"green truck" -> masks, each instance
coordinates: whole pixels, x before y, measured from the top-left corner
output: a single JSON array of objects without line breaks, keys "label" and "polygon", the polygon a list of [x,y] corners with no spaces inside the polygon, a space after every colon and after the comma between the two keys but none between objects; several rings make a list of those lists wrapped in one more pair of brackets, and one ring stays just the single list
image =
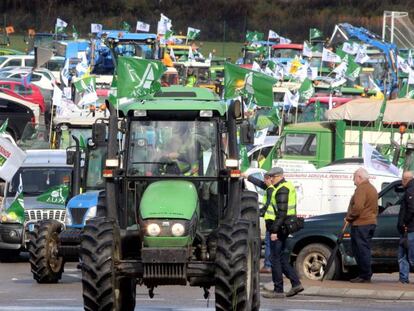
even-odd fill
[{"label": "green truck", "polygon": [[[240,143],[252,143],[253,135],[251,125],[243,119],[242,106],[237,100],[226,106],[211,90],[176,86],[166,88],[144,99],[134,100],[121,106],[118,114],[124,120],[119,123],[117,112],[111,105],[108,132],[108,151],[103,172],[105,179],[105,190],[99,198],[97,208],[101,217],[95,217],[87,222],[82,234],[80,248],[84,307],[88,310],[135,310],[137,284],[148,287],[149,297],[153,298],[155,287],[163,285],[189,285],[203,288],[205,298],[209,298],[209,289],[215,287],[215,310],[259,310],[260,304],[259,272],[260,236],[257,194],[244,189],[238,166],[238,146],[237,132],[240,132]],[[120,146],[117,141],[119,131],[125,134],[125,143]],[[94,127],[93,132],[99,131],[99,127]]]}]

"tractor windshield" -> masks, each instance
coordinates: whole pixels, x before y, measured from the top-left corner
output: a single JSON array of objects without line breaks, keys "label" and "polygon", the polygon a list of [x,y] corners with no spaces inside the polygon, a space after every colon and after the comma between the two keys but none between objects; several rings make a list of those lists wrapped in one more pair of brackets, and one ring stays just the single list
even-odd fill
[{"label": "tractor windshield", "polygon": [[87,169],[86,184],[86,188],[89,190],[104,189],[104,179],[102,175],[102,171],[104,164],[107,152],[107,146],[100,146],[93,149],[88,150]]},{"label": "tractor windshield", "polygon": [[206,121],[132,121],[130,128],[130,136],[128,162],[128,175],[133,176],[152,176],[156,177],[165,176],[216,177],[218,172],[217,155],[217,131],[216,122]]}]

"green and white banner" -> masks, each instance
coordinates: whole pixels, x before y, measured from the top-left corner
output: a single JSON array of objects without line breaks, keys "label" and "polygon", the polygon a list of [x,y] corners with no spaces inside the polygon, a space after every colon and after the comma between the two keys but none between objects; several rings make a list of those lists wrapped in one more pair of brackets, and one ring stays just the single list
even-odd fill
[{"label": "green and white banner", "polygon": [[10,181],[13,177],[24,161],[26,157],[26,153],[20,149],[17,145],[13,144],[9,139],[4,137],[5,136],[0,135],[0,178],[6,181]]},{"label": "green and white banner", "polygon": [[200,29],[192,28],[193,27],[188,27],[187,32],[187,39],[190,40],[194,40],[198,37],[200,33]]},{"label": "green and white banner", "polygon": [[59,185],[52,187],[45,192],[39,196],[35,199],[39,202],[42,202],[52,204],[61,205],[65,205],[69,192],[69,187],[66,185]]}]

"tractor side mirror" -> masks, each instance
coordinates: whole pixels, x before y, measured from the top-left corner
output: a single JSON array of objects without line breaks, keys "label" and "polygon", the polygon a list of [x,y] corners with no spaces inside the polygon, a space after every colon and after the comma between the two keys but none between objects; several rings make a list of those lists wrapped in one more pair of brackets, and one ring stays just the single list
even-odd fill
[{"label": "tractor side mirror", "polygon": [[67,150],[66,153],[66,164],[69,165],[73,165],[75,161],[75,150]]},{"label": "tractor side mirror", "polygon": [[106,128],[107,126],[103,123],[94,123],[92,126],[92,140],[94,144],[100,145],[105,143],[106,135]]},{"label": "tractor side mirror", "polygon": [[240,140],[241,144],[245,145],[254,144],[254,129],[253,125],[246,121],[240,125]]},{"label": "tractor side mirror", "polygon": [[239,119],[242,118],[242,104],[240,100],[235,100],[234,103],[234,117],[235,119]]}]

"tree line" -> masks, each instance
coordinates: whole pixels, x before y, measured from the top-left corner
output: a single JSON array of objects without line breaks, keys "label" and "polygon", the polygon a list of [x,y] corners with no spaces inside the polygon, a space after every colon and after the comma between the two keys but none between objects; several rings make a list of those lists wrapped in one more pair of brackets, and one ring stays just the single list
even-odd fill
[{"label": "tree line", "polygon": [[0,10],[3,14],[0,24],[12,25],[17,33],[24,33],[27,29],[32,28],[39,32],[46,32],[53,31],[57,16],[69,24],[68,34],[73,30],[70,26],[74,25],[81,36],[86,36],[90,30],[90,23],[98,23],[103,24],[105,29],[119,29],[123,21],[128,22],[134,30],[137,19],[151,25],[150,31],[154,33],[161,13],[172,19],[174,33],[185,33],[188,26],[201,29],[201,40],[216,41],[243,41],[247,30],[255,30],[264,32],[266,37],[269,29],[276,31],[280,35],[296,41],[302,41],[308,37],[309,28],[317,28],[322,30],[327,37],[331,34],[336,23],[343,22],[348,22],[356,26],[362,26],[381,34],[383,10],[414,12],[410,0],[252,0],[98,0],[1,0],[0,5]]}]

